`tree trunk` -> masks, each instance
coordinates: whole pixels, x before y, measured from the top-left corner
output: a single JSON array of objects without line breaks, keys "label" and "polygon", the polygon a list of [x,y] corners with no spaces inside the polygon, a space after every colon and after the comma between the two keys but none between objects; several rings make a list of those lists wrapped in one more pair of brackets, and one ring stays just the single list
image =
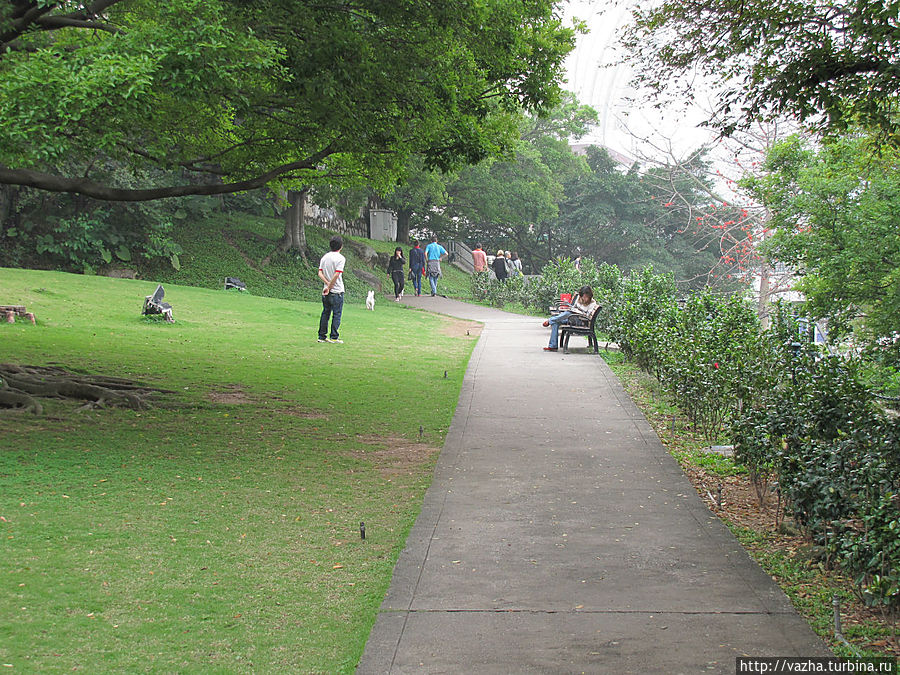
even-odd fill
[{"label": "tree trunk", "polygon": [[296,248],[300,253],[303,259],[307,260],[307,242],[305,228],[305,216],[306,206],[309,188],[304,188],[297,192],[296,201],[292,202],[295,213],[295,220],[293,226],[294,233],[292,237]]},{"label": "tree trunk", "polygon": [[409,209],[401,209],[397,211],[397,230],[396,241],[405,244],[409,244],[409,227],[411,212]]},{"label": "tree trunk", "polygon": [[770,293],[770,281],[769,276],[770,268],[764,261],[760,268],[760,286],[758,304],[757,308],[758,316],[762,330],[766,330],[769,326],[768,298]]},{"label": "tree trunk", "polygon": [[[284,219],[284,229],[282,237],[274,252],[265,258],[263,262],[263,266],[267,265],[272,256],[276,252],[285,252],[289,250],[292,242],[291,237],[290,219],[289,214],[291,207],[290,205],[279,213],[276,209],[276,213]],[[288,195],[287,191],[279,190],[275,203],[276,205],[288,202]]]},{"label": "tree trunk", "polygon": [[299,252],[302,257],[306,259],[305,209],[306,198],[309,190],[305,188],[301,190],[290,190],[287,194],[287,199],[290,205],[285,212],[285,241],[288,242],[287,249]]},{"label": "tree trunk", "polygon": [[309,188],[304,188],[299,191],[293,190],[279,192],[279,202],[287,202],[288,206],[282,213],[284,220],[284,233],[275,251],[264,258],[260,265],[264,267],[268,265],[273,255],[278,252],[283,253],[293,250],[299,252],[303,259],[307,261],[307,243],[305,229],[305,206]]},{"label": "tree trunk", "polygon": [[13,186],[0,185],[0,234],[14,225],[10,218],[12,212],[12,208],[15,192],[19,189]]}]

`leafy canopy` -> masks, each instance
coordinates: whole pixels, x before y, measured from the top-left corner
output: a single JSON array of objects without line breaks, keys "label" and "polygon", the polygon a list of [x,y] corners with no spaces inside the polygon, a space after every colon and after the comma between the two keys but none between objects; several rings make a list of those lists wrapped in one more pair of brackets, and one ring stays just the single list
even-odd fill
[{"label": "leafy canopy", "polygon": [[900,150],[885,146],[873,152],[872,137],[857,133],[827,143],[817,149],[797,135],[773,147],[766,160],[767,174],[746,183],[771,211],[771,225],[777,230],[771,241],[773,257],[796,267],[802,273],[798,287],[807,295],[809,311],[817,318],[828,318],[833,336],[842,337],[854,329],[862,342],[876,343],[883,339],[891,344],[900,325],[900,173]]},{"label": "leafy canopy", "polygon": [[[557,102],[563,57],[573,48],[574,29],[564,28],[552,1],[459,0],[431,3],[372,0],[97,0],[90,2],[0,1],[0,183],[79,193],[102,199],[140,200],[191,194],[215,194],[261,187],[276,179],[306,183],[362,175],[387,184],[413,152],[423,155],[428,165],[443,168],[477,160],[506,149],[515,138],[508,125],[494,123],[495,111],[519,108],[538,110]],[[137,188],[112,185],[107,169],[111,164],[180,172],[186,179]],[[62,159],[77,166],[63,171]]]},{"label": "leafy canopy", "polygon": [[634,23],[625,37],[640,82],[658,94],[675,89],[691,98],[697,72],[708,77],[722,92],[711,123],[728,134],[760,117],[792,116],[823,129],[842,130],[855,123],[874,126],[900,145],[900,120],[897,103],[900,81],[900,3],[896,0],[793,0],[775,3],[765,0],[667,0],[655,7],[634,10]]}]

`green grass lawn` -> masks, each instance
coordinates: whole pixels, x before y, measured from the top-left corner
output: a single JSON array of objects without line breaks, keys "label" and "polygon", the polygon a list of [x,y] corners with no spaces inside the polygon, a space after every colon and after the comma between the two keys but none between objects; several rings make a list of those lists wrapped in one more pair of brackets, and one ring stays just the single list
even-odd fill
[{"label": "green grass lawn", "polygon": [[[39,323],[0,324],[0,363],[47,365],[133,379],[173,391],[158,396],[152,409],[79,410],[79,403],[49,399],[42,416],[0,410],[0,665],[12,672],[351,672],[358,660],[406,536],[414,520],[455,406],[473,341],[461,323],[383,302],[371,313],[357,300],[345,306],[341,345],[318,344],[314,338],[321,305],[167,284],[167,300],[175,306],[175,325],[139,317],[143,296],[152,292],[156,283],[0,268],[0,303],[26,304]],[[359,522],[366,522],[367,539],[360,540]]]}]

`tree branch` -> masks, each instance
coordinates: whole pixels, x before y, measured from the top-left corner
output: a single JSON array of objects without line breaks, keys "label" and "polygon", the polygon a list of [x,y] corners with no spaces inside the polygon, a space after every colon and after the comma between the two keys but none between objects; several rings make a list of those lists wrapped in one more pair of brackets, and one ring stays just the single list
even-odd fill
[{"label": "tree branch", "polygon": [[297,171],[315,169],[319,162],[335,152],[335,144],[333,143],[321,151],[305,159],[281,165],[250,179],[228,183],[210,183],[195,185],[185,185],[144,189],[127,189],[115,188],[103,185],[86,178],[68,178],[26,169],[10,169],[0,165],[0,184],[7,184],[31,187],[52,192],[64,192],[85,195],[99,200],[133,202],[194,195],[217,195],[250,190],[262,187],[271,181]]},{"label": "tree branch", "polygon": [[55,30],[68,27],[77,28],[84,28],[109,32],[114,34],[125,33],[122,29],[116,27],[105,23],[89,20],[72,18],[61,16],[46,16],[35,21],[35,25],[43,30]]},{"label": "tree branch", "polygon": [[98,0],[84,10],[56,15],[51,12],[59,7],[58,2],[42,6],[32,2],[23,5],[21,11],[13,14],[13,20],[9,28],[0,34],[0,48],[18,39],[31,30],[56,30],[63,27],[75,27],[102,30],[112,32],[120,32],[120,30],[103,22],[94,21],[101,13],[122,0]]}]

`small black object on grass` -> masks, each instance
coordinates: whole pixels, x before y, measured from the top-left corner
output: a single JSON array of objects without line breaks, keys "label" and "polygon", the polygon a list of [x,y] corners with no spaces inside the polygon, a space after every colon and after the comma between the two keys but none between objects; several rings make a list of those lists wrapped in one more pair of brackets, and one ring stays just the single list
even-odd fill
[{"label": "small black object on grass", "polygon": [[242,282],[239,278],[233,277],[226,277],[224,283],[224,290],[235,289],[242,291],[247,291],[246,284]]},{"label": "small black object on grass", "polygon": [[364,522],[360,522],[360,535],[362,540],[365,540],[366,536],[366,531],[365,524]]},{"label": "small black object on grass", "polygon": [[162,315],[167,323],[174,323],[172,304],[164,302],[165,292],[163,287],[160,283],[152,296],[145,296],[144,304],[142,310],[142,315],[146,316],[155,315]]}]

